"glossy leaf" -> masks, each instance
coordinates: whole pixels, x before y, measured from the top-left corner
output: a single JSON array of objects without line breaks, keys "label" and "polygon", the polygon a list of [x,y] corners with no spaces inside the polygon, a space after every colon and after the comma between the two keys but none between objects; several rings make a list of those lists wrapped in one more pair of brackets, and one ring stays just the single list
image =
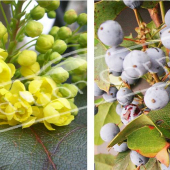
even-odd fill
[{"label": "glossy leaf", "polygon": [[[147,24],[147,28],[149,28],[150,29],[150,32],[149,32],[151,36],[153,36],[153,39],[159,39],[160,38],[159,33],[156,33],[157,32],[157,28],[155,24],[152,20],[150,23]],[[153,35],[154,35],[154,36]]]},{"label": "glossy leaf", "polygon": [[134,170],[136,169],[134,163],[133,165],[130,159],[130,150],[129,150],[125,152],[123,152],[118,154],[115,160],[115,163],[113,167],[113,170]]},{"label": "glossy leaf", "polygon": [[161,137],[160,132],[153,126],[146,126],[144,127],[140,127],[142,128],[138,129],[129,135],[128,134],[127,141],[127,142],[129,149],[135,150],[141,154],[142,155],[148,157],[155,157],[159,151],[160,151],[165,147],[167,143],[165,139],[166,138]]},{"label": "glossy leaf", "polygon": [[120,143],[127,139],[128,134],[129,135],[133,132],[142,127],[146,125],[153,125],[154,127],[154,123],[145,115],[142,115],[138,117],[127,125],[116,137],[112,140],[108,146],[109,147],[111,147],[118,143]]},{"label": "glossy leaf", "polygon": [[95,81],[100,89],[101,89],[107,92],[109,90],[110,84],[109,75],[109,71],[107,66],[105,62],[105,57],[104,57],[106,52],[106,48],[96,39],[95,40],[95,47],[94,56],[95,54],[94,63],[94,77]]},{"label": "glossy leaf", "polygon": [[169,115],[170,107],[170,102],[167,106],[159,110],[154,110],[150,112],[149,113],[148,115],[152,120],[155,124],[166,129],[170,129],[170,113]]},{"label": "glossy leaf", "polygon": [[155,7],[159,2],[157,1],[143,1],[143,4],[141,6],[142,8],[151,9]]},{"label": "glossy leaf", "polygon": [[141,166],[140,169],[141,170],[147,170],[145,169],[150,170],[161,170],[161,168],[159,162],[154,158],[150,158],[146,165],[145,166]]},{"label": "glossy leaf", "polygon": [[110,154],[98,154],[97,156],[96,154],[94,159],[95,165],[95,170],[113,170],[113,168],[115,156],[114,156]]}]

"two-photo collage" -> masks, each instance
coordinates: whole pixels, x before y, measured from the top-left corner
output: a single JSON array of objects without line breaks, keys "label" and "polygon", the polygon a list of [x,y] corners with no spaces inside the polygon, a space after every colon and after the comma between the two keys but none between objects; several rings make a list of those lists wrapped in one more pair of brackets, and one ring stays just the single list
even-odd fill
[{"label": "two-photo collage", "polygon": [[170,170],[170,1],[106,0],[8,0],[0,0],[0,7],[0,170]]}]

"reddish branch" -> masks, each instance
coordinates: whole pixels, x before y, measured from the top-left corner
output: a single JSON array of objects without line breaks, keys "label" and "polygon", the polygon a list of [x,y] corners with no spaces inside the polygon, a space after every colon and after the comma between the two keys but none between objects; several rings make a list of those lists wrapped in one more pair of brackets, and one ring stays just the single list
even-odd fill
[{"label": "reddish branch", "polygon": [[137,43],[139,41],[133,40],[135,39],[124,38],[124,40],[136,42]]},{"label": "reddish branch", "polygon": [[52,165],[54,170],[57,170],[56,166],[53,161],[51,157],[49,152],[39,137],[33,129],[34,128],[30,128],[34,135],[35,135],[36,139],[42,146],[49,160]]},{"label": "reddish branch", "polygon": [[[160,13],[159,4],[158,4],[152,9],[148,9],[148,10],[150,14],[151,19],[152,19],[156,26],[157,27],[159,27],[161,24],[162,23]],[[160,82],[158,75],[155,73],[153,74],[153,78],[154,78],[156,82]]]},{"label": "reddish branch", "polygon": [[151,19],[153,20],[157,28],[158,27],[161,25],[162,21],[161,20],[161,16],[159,14],[159,4],[158,4],[154,7],[156,8],[150,9],[148,9],[148,10],[150,14]]}]

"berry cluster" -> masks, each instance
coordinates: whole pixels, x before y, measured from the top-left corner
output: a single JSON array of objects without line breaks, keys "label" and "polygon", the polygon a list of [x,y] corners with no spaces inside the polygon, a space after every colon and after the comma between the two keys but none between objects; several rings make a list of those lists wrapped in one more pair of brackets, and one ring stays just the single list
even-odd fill
[{"label": "berry cluster", "polygon": [[[162,48],[158,47],[150,47],[146,45],[142,50],[131,50],[121,46],[124,39],[124,34],[122,28],[117,21],[108,20],[103,23],[100,26],[97,33],[99,39],[106,47],[110,47],[106,52],[105,57],[105,61],[108,67],[110,74],[116,77],[120,77],[124,87],[117,88],[114,84],[111,84],[108,92],[102,91],[95,82],[94,87],[94,96],[102,96],[105,102],[113,102],[118,101],[116,109],[117,114],[119,115],[122,123],[126,126],[133,120],[142,114],[147,113],[144,111],[158,110],[163,108],[169,103],[170,99],[170,90],[169,81],[168,77],[165,76],[169,74],[168,67],[168,63],[169,57],[166,57],[166,55]],[[136,82],[146,74],[153,76],[153,80],[150,88],[147,89],[144,95],[135,94],[131,88]],[[170,10],[168,10],[165,16],[165,26],[163,26],[159,32],[162,44],[163,44],[164,48],[170,49]],[[101,129],[100,134],[101,138],[106,142],[110,142],[115,136],[119,134],[120,130],[118,126],[112,123],[109,123],[104,125]],[[131,151],[130,156],[132,162],[137,166],[143,165],[147,163],[149,159],[141,155],[135,151]],[[140,1],[128,0],[124,0],[125,5],[132,9],[138,8],[143,3]],[[113,146],[113,149],[118,152],[123,152],[128,150],[127,144],[125,142],[120,145]],[[164,167],[165,165],[161,164],[163,169],[169,169],[170,167]],[[140,26],[142,27],[143,22],[139,22]]]}]

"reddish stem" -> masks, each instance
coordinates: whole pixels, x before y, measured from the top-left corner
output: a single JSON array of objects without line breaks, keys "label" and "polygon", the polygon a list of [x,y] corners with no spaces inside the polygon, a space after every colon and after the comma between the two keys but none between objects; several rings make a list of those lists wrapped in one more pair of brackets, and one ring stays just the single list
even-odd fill
[{"label": "reddish stem", "polygon": [[135,39],[124,38],[124,40],[135,42],[137,43],[139,41],[133,40]]},{"label": "reddish stem", "polygon": [[151,19],[153,20],[157,28],[158,27],[161,25],[161,18],[159,14],[159,5],[158,4],[154,7],[156,8],[150,9],[148,9],[148,10],[150,14]]}]

